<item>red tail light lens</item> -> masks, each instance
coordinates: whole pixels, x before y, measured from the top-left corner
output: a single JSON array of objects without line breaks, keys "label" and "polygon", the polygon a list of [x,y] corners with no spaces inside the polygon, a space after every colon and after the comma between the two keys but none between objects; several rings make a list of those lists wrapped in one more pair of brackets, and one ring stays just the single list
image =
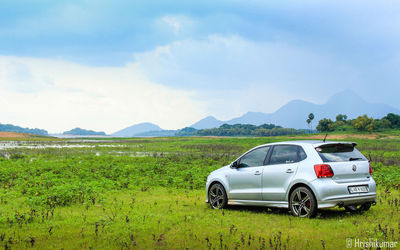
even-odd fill
[{"label": "red tail light lens", "polygon": [[325,178],[332,177],[334,174],[332,168],[331,169],[330,165],[324,164],[317,164],[319,165],[314,165],[314,168],[317,178]]},{"label": "red tail light lens", "polygon": [[372,168],[370,163],[369,166],[369,174],[372,175]]}]

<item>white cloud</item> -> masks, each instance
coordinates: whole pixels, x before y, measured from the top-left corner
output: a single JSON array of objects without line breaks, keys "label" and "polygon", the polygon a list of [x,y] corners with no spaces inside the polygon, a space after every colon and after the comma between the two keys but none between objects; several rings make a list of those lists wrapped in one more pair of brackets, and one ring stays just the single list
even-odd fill
[{"label": "white cloud", "polygon": [[[79,126],[85,128],[105,131],[109,133],[139,122],[153,122],[166,129],[181,128],[201,118],[205,115],[203,104],[196,100],[193,92],[170,88],[150,81],[137,70],[137,65],[129,64],[124,67],[92,67],[64,61],[44,59],[25,58],[0,56],[0,86],[1,96],[0,100],[2,123],[12,123],[22,126],[43,128],[53,132],[60,132]],[[1,66],[15,64],[31,73],[31,77],[26,77],[23,84],[17,88],[9,87],[15,84],[8,76],[16,73],[8,67]],[[51,79],[53,85],[36,87],[39,83],[34,79]],[[20,89],[25,86],[36,90],[28,92]]]},{"label": "white cloud", "polygon": [[195,27],[197,23],[194,19],[184,15],[176,15],[168,14],[170,15],[165,15],[157,19],[156,18],[155,24],[158,29],[162,31],[167,31],[171,32],[175,35],[179,35],[181,33],[190,32]]},{"label": "white cloud", "polygon": [[[373,87],[368,73],[362,67],[332,54],[314,51],[298,45],[275,41],[252,41],[237,35],[224,36],[220,35],[211,35],[203,39],[182,39],[148,51],[134,54],[134,61],[123,67],[95,67],[57,60],[12,57],[0,56],[0,114],[2,123],[8,122],[24,126],[44,128],[54,132],[60,132],[77,126],[109,132],[140,122],[153,122],[166,129],[186,127],[207,115],[213,115],[220,119],[226,120],[239,116],[248,111],[272,112],[294,98],[323,104],[331,95],[345,89],[354,89],[360,94],[378,92]],[[399,57],[388,65],[397,65]]]},{"label": "white cloud", "polygon": [[[289,101],[295,99],[303,99],[320,103],[326,102],[326,98],[348,86],[357,80],[357,69],[335,59],[327,54],[318,54],[305,48],[281,42],[252,41],[237,35],[228,36],[210,35],[206,39],[198,40],[188,39],[174,42],[143,53],[135,53],[135,59],[139,68],[148,76],[156,82],[161,81],[166,84],[185,89],[196,90],[202,100],[208,101],[208,113],[216,116],[221,119],[229,119],[249,111],[272,112]],[[308,99],[313,95],[315,99]]]},{"label": "white cloud", "polygon": [[169,25],[170,26],[176,31],[174,32],[179,32],[180,28],[181,30],[181,25],[182,25],[180,21],[175,17],[171,16],[166,16],[162,18],[162,21]]},{"label": "white cloud", "polygon": [[52,80],[46,77],[39,77],[33,74],[30,70],[25,64],[10,60],[12,61],[0,61],[0,79],[2,79],[0,82],[0,87],[6,90],[16,91],[26,93],[30,93],[40,91],[44,89],[53,87],[53,83]]}]

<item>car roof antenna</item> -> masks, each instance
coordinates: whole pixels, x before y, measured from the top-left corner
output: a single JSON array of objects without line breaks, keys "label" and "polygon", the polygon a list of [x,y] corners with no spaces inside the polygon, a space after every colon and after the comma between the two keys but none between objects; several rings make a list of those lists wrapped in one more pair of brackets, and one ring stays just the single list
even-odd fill
[{"label": "car roof antenna", "polygon": [[328,135],[328,133],[327,133],[324,138],[323,141],[324,142],[325,142]]}]

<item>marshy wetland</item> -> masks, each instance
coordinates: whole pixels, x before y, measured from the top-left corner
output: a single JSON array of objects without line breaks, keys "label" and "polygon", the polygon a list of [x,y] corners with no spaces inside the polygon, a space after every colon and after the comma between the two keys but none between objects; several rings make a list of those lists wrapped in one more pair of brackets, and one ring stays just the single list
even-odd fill
[{"label": "marshy wetland", "polygon": [[367,156],[371,156],[374,177],[378,185],[378,204],[365,213],[351,214],[339,208],[320,211],[315,219],[303,219],[290,216],[287,211],[253,207],[230,207],[224,210],[211,210],[205,203],[205,180],[210,172],[227,164],[252,147],[264,143],[305,138],[297,137],[240,138],[196,138],[190,137],[76,140],[45,139],[7,140],[0,141],[0,246],[6,249],[31,248],[45,249],[56,248],[72,249],[83,248],[147,249],[152,248],[239,249],[243,248],[276,249],[323,248],[330,249],[345,248],[347,238],[367,240],[371,238],[381,241],[400,241],[400,139],[397,135],[387,139],[347,138],[358,143],[358,148]]}]

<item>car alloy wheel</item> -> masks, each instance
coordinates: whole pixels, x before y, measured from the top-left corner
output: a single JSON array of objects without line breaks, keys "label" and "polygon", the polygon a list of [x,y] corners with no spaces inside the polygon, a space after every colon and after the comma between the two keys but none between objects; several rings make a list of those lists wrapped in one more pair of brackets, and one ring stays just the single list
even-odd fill
[{"label": "car alloy wheel", "polygon": [[210,204],[213,209],[220,209],[225,207],[227,203],[227,196],[225,190],[222,185],[217,183],[218,184],[214,184],[209,190],[209,200]]},{"label": "car alloy wheel", "polygon": [[310,190],[304,187],[299,187],[293,191],[290,197],[290,208],[293,215],[299,217],[312,217],[315,215],[317,206],[316,205],[316,201],[313,195]]}]

